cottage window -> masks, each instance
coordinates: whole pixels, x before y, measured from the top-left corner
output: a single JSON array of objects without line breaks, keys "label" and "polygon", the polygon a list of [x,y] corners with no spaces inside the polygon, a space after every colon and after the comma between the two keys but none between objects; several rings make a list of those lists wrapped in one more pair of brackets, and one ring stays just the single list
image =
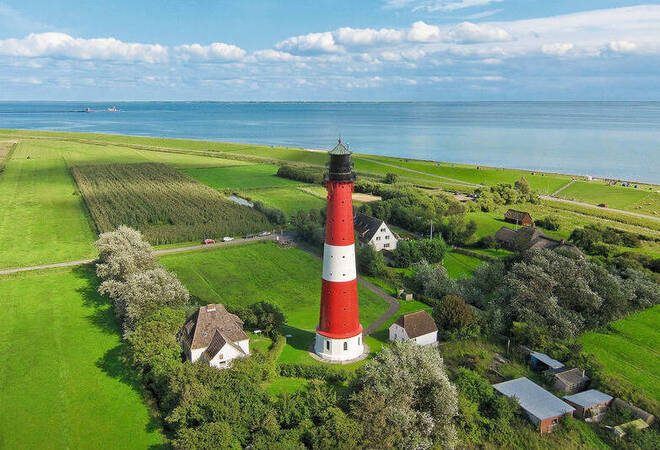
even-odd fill
[{"label": "cottage window", "polygon": [[389,240],[390,236],[388,235],[386,235],[385,238],[385,240]]},{"label": "cottage window", "polygon": [[377,241],[381,240],[381,238],[382,237],[378,236],[376,238]]},{"label": "cottage window", "polygon": [[381,230],[381,232],[385,232],[385,228],[381,228],[380,232]]},{"label": "cottage window", "polygon": [[389,243],[385,243],[384,246],[386,248],[387,248],[391,245]]},{"label": "cottage window", "polygon": [[553,425],[558,423],[559,419],[558,418],[554,418],[552,421],[552,423]]}]

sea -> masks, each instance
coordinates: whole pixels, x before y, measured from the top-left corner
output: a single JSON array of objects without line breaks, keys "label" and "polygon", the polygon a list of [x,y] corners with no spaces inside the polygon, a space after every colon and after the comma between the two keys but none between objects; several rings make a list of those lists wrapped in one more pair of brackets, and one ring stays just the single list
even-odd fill
[{"label": "sea", "polygon": [[[236,142],[330,150],[340,136],[353,152],[510,168],[527,169],[660,184],[660,102],[102,102],[0,102],[0,128],[13,128],[81,132],[89,132]],[[105,111],[116,106],[117,112]],[[83,112],[87,107],[94,112]]]}]

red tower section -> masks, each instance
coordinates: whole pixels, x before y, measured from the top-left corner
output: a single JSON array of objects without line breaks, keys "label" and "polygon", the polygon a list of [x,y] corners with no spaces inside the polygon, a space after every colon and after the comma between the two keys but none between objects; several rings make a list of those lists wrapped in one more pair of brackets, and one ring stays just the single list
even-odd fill
[{"label": "red tower section", "polygon": [[340,142],[330,153],[331,157],[327,182],[327,207],[320,316],[317,333],[329,339],[346,339],[361,335],[362,327],[359,320],[354,237],[352,195],[355,177],[350,159],[350,152]]}]

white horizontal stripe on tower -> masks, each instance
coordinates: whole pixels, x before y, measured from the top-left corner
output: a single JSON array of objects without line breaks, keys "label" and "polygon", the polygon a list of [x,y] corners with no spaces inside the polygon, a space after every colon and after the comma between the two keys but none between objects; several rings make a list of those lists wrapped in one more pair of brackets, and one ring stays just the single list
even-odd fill
[{"label": "white horizontal stripe on tower", "polygon": [[352,280],[356,278],[355,245],[337,246],[327,244],[324,244],[323,265],[323,279],[327,281],[340,282]]}]

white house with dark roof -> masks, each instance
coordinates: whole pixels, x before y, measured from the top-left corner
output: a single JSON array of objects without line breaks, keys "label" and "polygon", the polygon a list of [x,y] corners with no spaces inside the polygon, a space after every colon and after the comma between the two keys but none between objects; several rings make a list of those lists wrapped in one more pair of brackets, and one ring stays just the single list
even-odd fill
[{"label": "white house with dark roof", "polygon": [[431,345],[437,343],[438,328],[433,319],[426,311],[422,310],[400,316],[389,328],[389,341],[400,340],[410,340],[419,345]]},{"label": "white house with dark roof", "polygon": [[180,331],[179,336],[186,358],[192,362],[200,361],[214,367],[221,368],[229,367],[232,360],[249,355],[249,338],[243,329],[243,321],[237,316],[228,312],[222,304],[211,304],[201,307],[190,317]]},{"label": "white house with dark roof", "polygon": [[384,221],[364,214],[357,214],[354,218],[354,227],[359,241],[361,245],[368,244],[372,246],[376,251],[387,250],[392,251],[396,249],[398,240],[395,234],[392,232]]}]

